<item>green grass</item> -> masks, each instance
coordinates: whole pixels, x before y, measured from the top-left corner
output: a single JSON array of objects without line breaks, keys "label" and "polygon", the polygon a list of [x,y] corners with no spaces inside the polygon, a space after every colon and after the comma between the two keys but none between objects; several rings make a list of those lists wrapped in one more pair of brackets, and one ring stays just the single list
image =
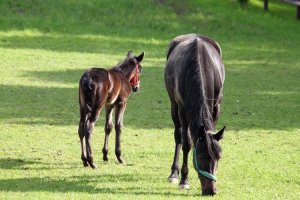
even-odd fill
[{"label": "green grass", "polygon": [[[226,72],[226,78],[222,111],[218,126],[227,125],[225,138],[221,143],[223,150],[223,157],[220,162],[218,173],[218,193],[214,199],[297,199],[300,195],[300,113],[300,80],[300,29],[299,22],[295,18],[295,7],[277,0],[270,1],[268,14],[263,12],[262,1],[252,0],[247,8],[241,9],[236,1],[191,0],[182,5],[179,0],[164,1],[158,0],[132,1],[68,0],[64,1],[20,0],[1,0],[0,5],[0,199],[193,199],[206,198],[200,196],[200,183],[190,161],[190,175],[191,189],[187,191],[180,191],[177,185],[172,185],[167,182],[173,156],[173,125],[171,121],[169,100],[164,88],[163,77],[166,49],[169,41],[177,35],[194,32],[210,36],[218,41],[222,48]],[[102,113],[94,132],[95,161],[98,166],[97,171],[83,167],[80,158],[80,146],[77,130],[79,117],[78,106],[78,81],[85,69],[94,66],[109,68],[123,59],[129,50],[139,53],[144,50],[146,54],[143,64],[142,87],[140,92],[130,97],[125,115],[125,125],[122,137],[122,148],[126,162],[125,166],[117,164],[114,154],[114,132],[110,140],[109,163],[102,162],[103,127],[104,121]]]}]

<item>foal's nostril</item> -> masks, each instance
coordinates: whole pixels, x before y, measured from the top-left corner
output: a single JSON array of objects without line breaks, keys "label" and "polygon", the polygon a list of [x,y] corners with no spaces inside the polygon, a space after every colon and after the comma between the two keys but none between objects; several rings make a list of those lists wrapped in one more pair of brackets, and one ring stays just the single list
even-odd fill
[{"label": "foal's nostril", "polygon": [[137,92],[139,88],[138,87],[134,87],[132,88],[133,92]]},{"label": "foal's nostril", "polygon": [[202,195],[207,196],[212,196],[216,194],[216,190],[214,189],[205,189],[202,193]]}]

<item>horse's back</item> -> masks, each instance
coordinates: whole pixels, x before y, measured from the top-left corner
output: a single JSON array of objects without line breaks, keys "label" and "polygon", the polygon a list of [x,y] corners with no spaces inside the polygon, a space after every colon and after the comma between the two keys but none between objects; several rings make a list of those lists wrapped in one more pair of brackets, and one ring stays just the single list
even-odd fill
[{"label": "horse's back", "polygon": [[193,84],[191,78],[196,76],[204,83],[200,86],[205,91],[208,99],[218,98],[222,90],[225,75],[224,72],[224,66],[221,59],[221,49],[217,42],[207,37],[194,34],[189,34],[176,37],[170,43],[167,55],[167,60],[165,72],[165,84],[170,97],[174,99],[178,103],[183,101],[184,93],[187,93],[187,86]]},{"label": "horse's back", "polygon": [[189,41],[193,40],[197,38],[202,40],[208,43],[213,46],[218,53],[219,53],[220,57],[222,57],[222,52],[220,47],[218,43],[212,39],[206,36],[201,35],[193,33],[190,34],[182,35],[176,37],[170,42],[169,47],[167,51],[167,60],[168,58],[177,45],[185,41]]}]

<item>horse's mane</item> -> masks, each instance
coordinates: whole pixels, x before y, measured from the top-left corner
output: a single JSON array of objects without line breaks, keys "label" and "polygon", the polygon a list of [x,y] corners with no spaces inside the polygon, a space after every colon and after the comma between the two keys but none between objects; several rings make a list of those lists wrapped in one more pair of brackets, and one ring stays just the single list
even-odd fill
[{"label": "horse's mane", "polygon": [[187,114],[188,119],[190,123],[190,128],[195,134],[195,131],[199,134],[197,131],[202,127],[207,131],[213,131],[212,116],[209,109],[205,93],[203,70],[203,62],[202,60],[206,58],[200,58],[199,50],[201,43],[199,43],[199,39],[195,39],[194,41],[190,42],[182,52],[182,60],[183,58],[182,64],[185,65],[185,71],[186,71],[184,83],[183,90],[185,101],[185,107]]},{"label": "horse's mane", "polygon": [[188,44],[182,52],[181,56],[183,60],[181,64],[187,65],[185,67],[186,72],[183,89],[185,100],[185,107],[189,123],[190,131],[191,129],[192,138],[205,138],[207,146],[208,153],[211,157],[215,158],[219,158],[221,149],[217,142],[213,140],[211,133],[214,131],[213,121],[211,112],[207,103],[207,98],[205,94],[204,80],[205,80],[204,74],[203,63],[206,58],[201,56],[198,50],[205,51],[205,47],[204,46],[200,39],[196,38]]}]

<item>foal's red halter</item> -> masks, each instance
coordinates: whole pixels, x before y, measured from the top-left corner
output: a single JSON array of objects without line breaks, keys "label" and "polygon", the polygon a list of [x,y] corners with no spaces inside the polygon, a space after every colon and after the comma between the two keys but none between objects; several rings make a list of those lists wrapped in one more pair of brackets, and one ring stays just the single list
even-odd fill
[{"label": "foal's red halter", "polygon": [[136,86],[138,85],[139,79],[139,66],[140,65],[136,64],[136,71],[133,77],[133,78],[130,79],[130,82],[131,86],[135,87]]}]

